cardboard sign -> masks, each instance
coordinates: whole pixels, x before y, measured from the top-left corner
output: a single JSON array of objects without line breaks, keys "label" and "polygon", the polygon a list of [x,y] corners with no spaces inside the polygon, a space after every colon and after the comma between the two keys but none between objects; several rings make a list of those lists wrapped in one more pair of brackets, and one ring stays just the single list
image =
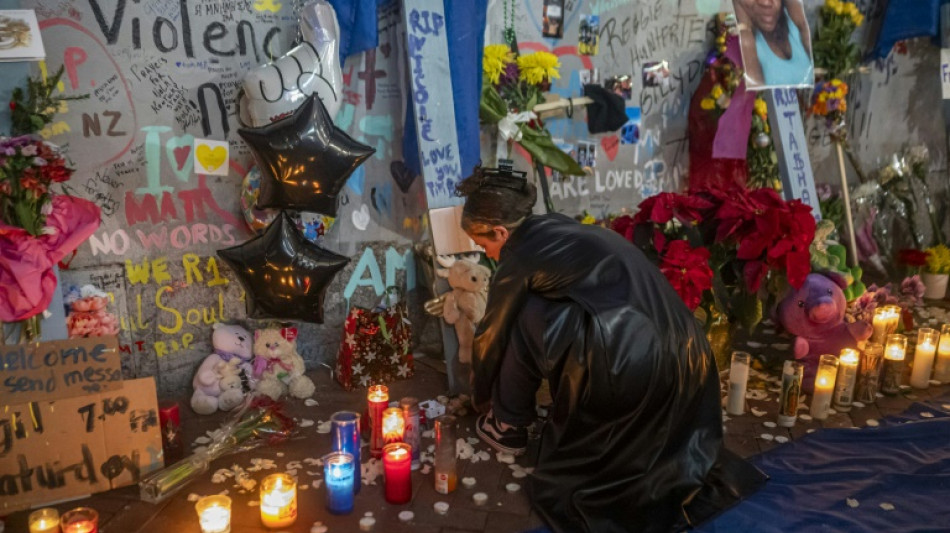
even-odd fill
[{"label": "cardboard sign", "polygon": [[820,220],[821,216],[818,198],[816,192],[814,178],[807,149],[807,142],[801,118],[796,89],[774,89],[765,93],[769,111],[769,121],[772,131],[776,132],[778,141],[774,146],[779,159],[779,169],[783,184],[783,193],[787,200],[798,199],[812,207],[812,212],[816,220]]},{"label": "cardboard sign", "polygon": [[79,396],[91,393],[122,389],[122,375],[116,337],[111,336],[17,345],[0,345],[0,405],[18,404]]},{"label": "cardboard sign", "polygon": [[163,458],[154,380],[149,378],[128,381],[122,391],[93,394],[51,402],[38,402],[13,405],[0,412],[0,515],[36,505],[86,495],[136,483],[146,474],[163,466]]}]

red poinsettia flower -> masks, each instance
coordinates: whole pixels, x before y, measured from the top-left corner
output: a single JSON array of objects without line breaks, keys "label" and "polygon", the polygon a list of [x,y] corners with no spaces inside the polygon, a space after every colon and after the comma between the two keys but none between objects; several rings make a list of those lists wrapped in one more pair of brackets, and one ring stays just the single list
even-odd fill
[{"label": "red poinsettia flower", "polygon": [[627,241],[633,242],[634,232],[636,225],[633,218],[629,215],[623,215],[614,219],[611,225],[611,229],[623,236]]},{"label": "red poinsettia flower", "polygon": [[645,199],[638,206],[639,210],[633,219],[636,224],[650,223],[659,224],[665,224],[673,218],[677,202],[677,194],[664,192]]},{"label": "red poinsettia flower", "polygon": [[711,288],[713,274],[708,262],[711,253],[706,248],[700,247],[694,248],[683,240],[675,240],[670,242],[661,260],[660,269],[689,309],[694,310],[701,304],[703,292]]},{"label": "red poinsettia flower", "polygon": [[928,252],[914,249],[901,249],[897,255],[897,261],[902,264],[912,267],[921,267],[925,265],[928,257]]}]

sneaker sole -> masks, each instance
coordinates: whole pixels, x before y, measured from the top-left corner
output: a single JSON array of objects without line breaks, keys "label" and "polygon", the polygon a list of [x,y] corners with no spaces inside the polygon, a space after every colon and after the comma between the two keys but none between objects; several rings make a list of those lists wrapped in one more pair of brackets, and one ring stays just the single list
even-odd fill
[{"label": "sneaker sole", "polygon": [[476,434],[486,443],[493,447],[497,451],[510,454],[514,456],[521,456],[526,452],[526,448],[509,448],[498,443],[481,429],[481,425],[476,425]]}]

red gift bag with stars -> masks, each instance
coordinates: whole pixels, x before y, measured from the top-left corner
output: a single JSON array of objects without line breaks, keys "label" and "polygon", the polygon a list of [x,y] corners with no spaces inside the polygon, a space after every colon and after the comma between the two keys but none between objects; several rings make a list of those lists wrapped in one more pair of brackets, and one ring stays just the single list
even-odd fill
[{"label": "red gift bag with stars", "polygon": [[344,323],[344,333],[336,365],[336,379],[345,389],[366,388],[375,384],[387,384],[395,380],[410,378],[413,374],[413,357],[411,351],[412,330],[406,303],[401,301],[389,305],[385,308],[378,307],[373,310],[354,306],[350,311]]}]

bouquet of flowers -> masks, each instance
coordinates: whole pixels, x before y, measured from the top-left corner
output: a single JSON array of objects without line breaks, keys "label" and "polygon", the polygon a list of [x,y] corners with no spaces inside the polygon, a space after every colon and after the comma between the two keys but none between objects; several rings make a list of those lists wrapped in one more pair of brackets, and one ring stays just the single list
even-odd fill
[{"label": "bouquet of flowers", "polygon": [[725,189],[692,191],[688,193],[663,193],[643,200],[635,216],[624,215],[615,220],[612,227],[643,250],[658,266],[687,305],[694,310],[702,308],[706,317],[721,314],[751,329],[762,319],[764,304],[771,304],[783,295],[787,284],[799,288],[811,270],[809,248],[815,236],[815,223],[810,207],[797,200],[785,201],[771,188],[749,189],[736,185]]},{"label": "bouquet of flowers", "polygon": [[248,450],[264,444],[275,444],[286,440],[291,437],[296,427],[293,419],[283,413],[283,404],[275,402],[264,396],[258,396],[253,398],[218,429],[212,432],[205,439],[206,445],[197,449],[191,456],[150,474],[139,483],[140,498],[151,503],[159,503],[167,498],[208,470],[212,461],[226,454]]},{"label": "bouquet of flowers", "polygon": [[847,107],[846,97],[849,90],[848,85],[839,79],[832,79],[828,81],[822,81],[818,82],[812,95],[812,104],[809,112],[813,115],[825,118],[828,128],[834,131],[842,125]]},{"label": "bouquet of flowers", "polygon": [[96,205],[86,200],[53,194],[51,186],[69,179],[73,171],[58,148],[31,134],[50,122],[63,98],[53,97],[52,93],[62,72],[62,68],[55,76],[46,81],[29,80],[27,92],[16,88],[11,105],[14,132],[26,134],[10,138],[0,137],[0,322],[28,321],[21,330],[21,340],[31,340],[39,335],[38,315],[48,307],[57,284],[53,267],[93,233],[98,226],[100,213]]},{"label": "bouquet of flowers", "polygon": [[934,274],[950,274],[950,248],[942,244],[938,245],[925,250],[926,256],[925,266],[924,270],[929,273]]},{"label": "bouquet of flowers", "polygon": [[853,71],[859,61],[859,53],[858,46],[852,42],[852,36],[855,30],[862,25],[864,17],[860,12],[855,3],[839,0],[827,0],[819,12],[820,21],[816,34],[814,45],[814,54],[815,67],[824,70],[829,78],[834,78],[846,75]]},{"label": "bouquet of flowers", "polygon": [[550,89],[551,79],[558,79],[560,65],[556,55],[541,51],[523,55],[516,55],[507,44],[495,44],[484,47],[483,70],[484,80],[480,103],[480,117],[483,122],[497,124],[503,140],[518,143],[539,163],[563,174],[583,175],[584,171],[575,160],[556,146],[540,119],[532,110],[536,105],[544,102],[543,94]]}]

